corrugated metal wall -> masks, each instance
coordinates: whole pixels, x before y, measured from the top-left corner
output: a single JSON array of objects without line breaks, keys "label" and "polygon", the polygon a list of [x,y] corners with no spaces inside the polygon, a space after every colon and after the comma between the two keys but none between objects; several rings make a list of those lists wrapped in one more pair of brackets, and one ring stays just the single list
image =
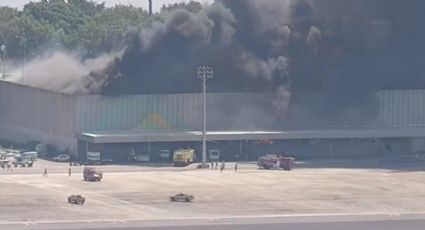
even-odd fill
[{"label": "corrugated metal wall", "polygon": [[117,130],[132,130],[136,129],[151,130],[165,129],[184,130],[192,130],[199,127],[200,118],[200,107],[202,98],[195,94],[181,94],[177,95],[141,95],[118,97],[86,96],[81,96],[77,97],[77,130],[82,131]]},{"label": "corrugated metal wall", "polygon": [[[55,145],[60,148],[69,148],[75,151],[75,133],[79,131],[125,130],[201,130],[202,100],[202,94],[150,95],[141,95],[118,97],[86,96],[72,96],[28,87],[0,81],[0,138],[22,141],[36,140]],[[260,129],[274,125],[279,121],[274,120],[274,109],[270,102],[273,100],[273,95],[252,93],[248,94],[230,93],[220,94],[208,94],[208,130],[239,130]],[[378,112],[374,121],[371,126],[387,127],[413,125],[425,125],[425,90],[404,90],[400,91],[381,91],[376,94]]]},{"label": "corrugated metal wall", "polygon": [[[118,97],[86,96],[77,96],[77,130],[82,131],[119,130],[200,130],[202,122],[202,94],[176,94],[174,95],[141,95]],[[208,110],[208,127],[212,130],[243,129],[247,128],[251,124],[266,122],[270,121],[272,111],[270,100],[270,95],[262,94],[246,94],[229,93],[225,94],[209,94],[207,102]]]},{"label": "corrugated metal wall", "polygon": [[32,141],[34,140],[52,144],[63,149],[68,148],[73,151],[76,149],[75,134],[75,107],[74,100],[72,96],[28,87],[0,81],[0,137],[4,139],[14,140],[20,142]]},{"label": "corrugated metal wall", "polygon": [[[202,99],[202,94],[179,94],[175,95],[142,95],[119,97],[79,96],[77,102],[77,130],[82,131],[117,130],[132,130],[136,129],[147,130],[159,130],[163,129],[178,130],[197,130],[201,129]],[[219,94],[208,94],[208,129],[213,130],[232,130],[265,129],[276,126],[276,122],[279,122],[274,115],[274,109],[270,102],[274,99],[272,94],[241,93],[221,93]],[[377,113],[373,122],[364,125],[368,126],[389,127],[411,125],[425,125],[425,90],[401,90],[399,91],[381,91],[376,94]],[[351,124],[339,124],[345,127]]]},{"label": "corrugated metal wall", "polygon": [[395,90],[391,91],[381,91],[376,94],[376,97],[378,101],[379,109],[374,125],[379,126],[395,126],[418,125],[425,125],[425,90]]}]

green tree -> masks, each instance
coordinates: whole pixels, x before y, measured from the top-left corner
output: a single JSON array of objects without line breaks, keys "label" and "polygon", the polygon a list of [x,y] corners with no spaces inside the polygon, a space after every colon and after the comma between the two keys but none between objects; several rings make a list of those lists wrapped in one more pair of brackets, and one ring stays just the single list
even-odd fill
[{"label": "green tree", "polygon": [[149,16],[146,10],[132,6],[117,5],[111,8],[106,8],[104,4],[99,4],[89,0],[43,0],[36,2],[31,2],[25,5],[22,11],[6,7],[0,7],[0,43],[7,45],[9,57],[16,58],[21,58],[30,54],[36,54],[43,51],[46,47],[53,46],[74,50],[76,49],[88,51],[88,53],[93,54],[119,49],[124,46],[126,33],[130,30],[139,30],[143,27],[147,27],[157,20],[162,20],[160,14]]},{"label": "green tree", "polygon": [[119,5],[113,8],[108,8],[97,14],[93,17],[86,21],[79,31],[80,37],[84,46],[89,47],[92,52],[107,51],[119,49],[124,45],[125,36],[126,32],[133,28],[140,29],[144,24],[149,16],[145,10],[131,6]]},{"label": "green tree", "polygon": [[0,22],[2,23],[10,21],[17,17],[19,14],[18,10],[13,8],[7,7],[0,7]]},{"label": "green tree", "polygon": [[195,13],[199,12],[203,7],[201,3],[196,1],[191,1],[187,3],[185,2],[177,3],[165,5],[162,6],[161,11],[162,12],[172,11],[178,9],[185,9],[190,12]]},{"label": "green tree", "polygon": [[7,22],[0,23],[0,34],[2,34],[2,43],[7,45],[8,49],[8,53],[10,57],[23,57],[26,53],[31,52],[37,49],[40,44],[44,44],[50,39],[49,32],[48,28],[44,25],[35,20],[30,16],[23,13],[20,17],[16,17],[12,20]]}]

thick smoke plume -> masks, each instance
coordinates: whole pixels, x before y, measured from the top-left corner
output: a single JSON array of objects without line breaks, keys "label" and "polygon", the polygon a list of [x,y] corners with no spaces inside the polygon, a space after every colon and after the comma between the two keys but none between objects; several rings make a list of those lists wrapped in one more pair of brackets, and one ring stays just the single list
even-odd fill
[{"label": "thick smoke plume", "polygon": [[425,0],[267,0],[217,0],[215,4],[204,8],[201,12],[195,13],[179,10],[172,12],[163,23],[155,23],[152,27],[129,35],[127,48],[122,55],[101,71],[93,71],[80,82],[85,91],[107,95],[200,92],[200,83],[196,76],[196,66],[201,65],[212,65],[215,70],[215,79],[209,81],[209,92],[273,92],[276,98],[269,102],[276,108],[272,112],[282,119],[282,124],[331,125],[350,122],[353,126],[371,121],[375,113],[373,95],[376,91],[384,89],[425,88],[425,28],[422,24],[425,20]]},{"label": "thick smoke plume", "polygon": [[[200,83],[196,76],[196,66],[208,64],[214,67],[216,78],[209,83],[209,90],[217,92],[252,91],[265,91],[274,89],[274,80],[276,75],[286,75],[288,63],[284,56],[268,57],[260,57],[250,50],[245,48],[235,36],[237,32],[237,20],[231,10],[223,5],[217,3],[195,14],[182,10],[177,10],[171,13],[164,23],[155,23],[152,28],[146,29],[136,34],[130,34],[128,40],[128,46],[122,58],[111,66],[109,75],[118,77],[110,80],[108,86],[100,90],[102,94],[113,95],[149,93],[174,93],[199,92]],[[98,72],[91,75],[98,76]]]},{"label": "thick smoke plume", "polygon": [[6,79],[6,80],[38,88],[69,94],[83,94],[92,93],[96,90],[103,87],[106,84],[107,78],[106,74],[103,78],[87,78],[86,76],[95,71],[100,72],[110,63],[112,63],[114,57],[119,55],[107,55],[107,54],[91,59],[81,60],[78,54],[66,52],[67,51],[53,51],[37,57],[28,63],[12,72],[22,72],[22,74],[13,76]]}]

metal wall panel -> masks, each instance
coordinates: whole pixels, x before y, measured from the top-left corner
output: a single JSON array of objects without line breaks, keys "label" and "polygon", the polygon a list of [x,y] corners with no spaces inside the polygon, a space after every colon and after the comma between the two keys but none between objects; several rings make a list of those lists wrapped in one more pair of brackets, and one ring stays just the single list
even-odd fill
[{"label": "metal wall panel", "polygon": [[[201,126],[202,106],[202,94],[178,94],[176,95],[142,95],[119,97],[83,96],[78,97],[77,109],[78,131],[119,130],[200,130]],[[274,95],[249,93],[225,93],[215,94],[208,94],[208,130],[233,130],[266,129],[279,122],[274,116],[274,109],[270,103]],[[374,121],[368,124],[361,124],[367,126],[390,127],[412,125],[425,125],[425,90],[402,90],[398,91],[380,91],[375,95],[377,111]],[[348,126],[352,123],[347,123],[340,126]]]},{"label": "metal wall panel", "polygon": [[[28,87],[0,81],[0,138],[22,141],[36,140],[55,145],[60,148],[68,148],[75,152],[75,133],[82,131],[125,130],[170,130],[177,131],[200,130],[202,119],[202,94],[150,95],[141,95],[117,97],[87,96],[72,96]],[[270,103],[273,99],[273,95],[249,93],[222,93],[218,94],[208,94],[208,129],[225,131],[230,130],[258,130],[271,126],[277,122],[274,118],[274,109]],[[403,90],[401,91],[381,91],[376,94],[377,108],[378,112],[374,121],[370,126],[388,127],[416,125],[425,125],[425,90]]]},{"label": "metal wall panel", "polygon": [[14,140],[19,142],[32,141],[40,141],[44,143],[52,144],[61,149],[69,148],[71,151],[75,151],[76,145],[75,138],[75,106],[73,98],[71,96],[28,87],[0,81],[0,138]]},{"label": "metal wall panel", "polygon": [[[87,96],[77,96],[77,131],[124,130],[177,130],[181,131],[196,130],[200,130],[202,122],[202,94],[178,94],[174,95],[141,95],[117,97]],[[272,96],[264,94],[250,94],[228,93],[226,94],[208,94],[207,107],[208,105],[208,129],[213,130],[229,130],[234,129],[245,130],[249,128],[261,127],[262,124],[271,122],[273,115],[273,109],[270,102]]]},{"label": "metal wall panel", "polygon": [[117,97],[87,96],[77,96],[77,130],[81,131],[116,130],[134,130],[138,129],[149,130],[173,129],[180,130],[191,130],[199,128],[200,115],[199,104],[199,95],[195,94],[189,94],[185,95],[141,95]]},{"label": "metal wall panel", "polygon": [[423,125],[425,125],[425,90],[394,90],[392,91],[381,91],[376,94],[376,99],[377,97],[379,107],[377,116],[374,123],[375,126],[391,126],[389,127],[396,126]]}]

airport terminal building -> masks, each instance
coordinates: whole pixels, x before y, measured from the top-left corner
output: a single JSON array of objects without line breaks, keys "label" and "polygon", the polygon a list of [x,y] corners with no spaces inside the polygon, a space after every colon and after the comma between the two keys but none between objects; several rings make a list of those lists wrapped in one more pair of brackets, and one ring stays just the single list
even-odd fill
[{"label": "airport terminal building", "polygon": [[[201,147],[202,94],[140,95],[113,97],[94,95],[71,95],[48,91],[2,81],[0,85],[0,138],[22,142],[35,141],[52,145],[62,150],[67,149],[80,159],[86,158],[88,152],[100,152],[103,159],[121,162],[127,161],[130,152],[140,155],[147,161],[169,161],[173,150],[182,147],[194,148],[199,156]],[[370,124],[359,127],[338,126],[306,129],[276,130],[258,128],[262,122],[267,123],[269,119],[266,112],[261,114],[249,114],[250,108],[260,108],[272,99],[272,95],[251,93],[230,93],[208,94],[208,155],[213,160],[252,160],[261,155],[288,152],[299,158],[342,157],[356,157],[372,155],[425,153],[425,90],[401,90],[399,91],[379,91],[375,96],[377,103],[377,115]],[[251,119],[239,119],[241,113]],[[253,120],[258,124],[251,125]],[[257,117],[263,117],[259,122]]]}]

